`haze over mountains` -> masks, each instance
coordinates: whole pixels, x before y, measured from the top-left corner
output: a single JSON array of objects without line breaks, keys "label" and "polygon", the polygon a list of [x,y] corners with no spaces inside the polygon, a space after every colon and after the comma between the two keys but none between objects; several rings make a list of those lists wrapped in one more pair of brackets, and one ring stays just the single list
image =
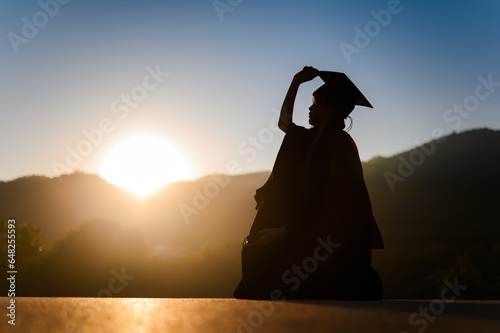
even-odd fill
[{"label": "haze over mountains", "polygon": [[[18,289],[28,295],[94,296],[112,269],[119,269],[122,264],[139,277],[122,296],[195,297],[231,297],[231,292],[238,280],[240,243],[247,233],[255,214],[253,194],[266,181],[269,172],[235,176],[221,175],[208,176],[198,180],[173,183],[145,200],[139,200],[124,190],[108,183],[95,175],[77,173],[52,179],[39,176],[26,177],[0,183],[1,219],[15,218],[18,225],[27,224],[38,227],[44,251],[32,252],[35,259],[26,261],[25,287]],[[463,298],[500,298],[500,192],[500,131],[478,129],[448,136],[392,157],[378,157],[364,164],[365,179],[386,247],[385,251],[374,253],[373,264],[383,278],[386,298],[439,297],[439,289],[446,280],[457,279],[468,286]],[[120,258],[101,262],[99,269],[100,278],[83,288],[81,283],[61,288],[47,278],[35,280],[32,274],[52,276],[68,281],[67,272],[73,270],[72,265],[79,265],[79,278],[89,270],[96,272],[96,263],[85,263],[86,254],[98,255],[113,243],[110,258]],[[160,287],[160,276],[179,274],[179,279]],[[205,278],[201,286],[197,278],[201,262],[205,262]],[[75,257],[60,255],[75,252]],[[181,285],[181,276],[187,275]]]}]

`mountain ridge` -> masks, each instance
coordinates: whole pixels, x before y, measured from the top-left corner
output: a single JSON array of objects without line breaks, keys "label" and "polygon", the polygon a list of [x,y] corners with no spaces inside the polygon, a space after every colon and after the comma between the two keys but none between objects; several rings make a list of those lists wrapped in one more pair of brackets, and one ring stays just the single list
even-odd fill
[{"label": "mountain ridge", "polygon": [[[500,194],[497,190],[500,186],[500,130],[478,129],[450,135],[388,158],[379,158],[363,163],[364,173],[374,212],[386,246],[385,251],[373,253],[373,264],[387,284],[386,297],[435,297],[423,291],[438,290],[444,278],[451,279],[458,275],[477,287],[470,292],[483,298],[489,293],[500,296],[500,287],[496,285],[500,270],[497,263],[500,258],[500,241],[497,236],[500,232]],[[269,171],[238,175],[213,174],[196,180],[171,183],[145,200],[139,200],[125,190],[112,185],[96,175],[79,173],[52,178],[41,176],[23,177],[7,182],[0,182],[1,220],[14,218],[21,224],[25,223],[40,227],[43,247],[52,250],[63,240],[64,248],[71,247],[70,234],[83,233],[88,237],[94,233],[115,233],[117,228],[130,231],[119,237],[130,239],[131,235],[141,236],[152,253],[170,253],[175,256],[197,253],[207,247],[227,248],[229,259],[232,269],[238,266],[239,245],[248,232],[255,214],[254,191],[264,184],[269,175]],[[426,158],[419,162],[415,151]],[[98,236],[102,244],[106,244],[104,236]],[[391,179],[398,180],[391,187]]]},{"label": "mountain ridge", "polygon": [[[9,211],[2,214],[4,219],[10,216],[17,216],[28,223],[51,229],[49,221],[65,220],[67,227],[73,228],[83,221],[98,218],[122,221],[126,225],[134,224],[132,218],[152,218],[158,224],[161,219],[173,221],[177,224],[199,223],[202,218],[225,218],[219,213],[215,213],[213,206],[223,209],[224,204],[237,206],[245,212],[244,217],[249,220],[254,212],[253,196],[256,189],[264,184],[270,172],[263,171],[246,174],[231,175],[219,174],[207,175],[198,179],[175,182],[164,187],[144,200],[140,200],[126,190],[111,184],[97,175],[79,172],[52,178],[37,175],[21,177],[13,180],[0,182],[0,198]],[[374,206],[375,213],[381,210],[378,206],[387,204],[383,199],[395,196],[399,193],[410,194],[408,188],[418,183],[424,185],[434,181],[441,188],[446,186],[454,188],[457,181],[466,182],[471,189],[484,188],[487,195],[493,195],[494,185],[489,190],[486,183],[490,181],[494,184],[499,181],[500,155],[493,147],[500,147],[500,131],[483,128],[453,134],[424,144],[390,157],[379,157],[363,163],[365,178]],[[40,223],[35,223],[33,216],[26,218],[23,207],[15,207],[14,202],[23,201],[30,211],[35,210]],[[147,215],[146,210],[160,210],[163,204],[163,210],[170,210],[170,214]],[[49,197],[53,203],[59,203],[55,209],[47,209],[43,207]],[[117,213],[116,207],[134,208],[134,214],[127,212]],[[47,245],[51,245],[58,239],[45,235]],[[421,164],[412,154],[425,157]],[[225,217],[238,219],[233,212]],[[481,160],[482,156],[489,156],[488,163]],[[244,236],[242,230],[235,231],[240,236]],[[94,189],[98,190],[99,194],[91,194]]]}]

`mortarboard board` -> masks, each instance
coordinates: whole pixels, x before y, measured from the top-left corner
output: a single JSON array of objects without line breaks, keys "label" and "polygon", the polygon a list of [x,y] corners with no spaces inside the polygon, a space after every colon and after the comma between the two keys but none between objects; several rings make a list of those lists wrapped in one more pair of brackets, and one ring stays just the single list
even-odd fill
[{"label": "mortarboard board", "polygon": [[321,93],[330,95],[340,97],[345,100],[349,100],[350,102],[354,102],[354,105],[358,105],[373,108],[373,107],[367,99],[347,76],[346,74],[337,72],[325,71],[319,71],[318,75],[325,83],[312,94]]}]

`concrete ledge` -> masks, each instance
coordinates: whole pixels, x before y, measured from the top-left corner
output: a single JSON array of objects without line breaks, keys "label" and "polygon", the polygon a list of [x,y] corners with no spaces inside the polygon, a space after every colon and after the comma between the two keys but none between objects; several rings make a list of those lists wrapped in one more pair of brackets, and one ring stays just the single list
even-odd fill
[{"label": "concrete ledge", "polygon": [[500,301],[458,301],[450,303],[439,301],[411,301],[401,300],[374,302],[347,302],[335,301],[285,302],[253,301],[230,299],[165,299],[117,298],[15,298],[15,326],[8,324],[8,312],[9,298],[3,297],[0,301],[2,312],[1,332],[93,333],[100,332],[202,332],[211,333],[236,332],[240,333],[267,332],[385,332],[429,332],[500,332]]}]

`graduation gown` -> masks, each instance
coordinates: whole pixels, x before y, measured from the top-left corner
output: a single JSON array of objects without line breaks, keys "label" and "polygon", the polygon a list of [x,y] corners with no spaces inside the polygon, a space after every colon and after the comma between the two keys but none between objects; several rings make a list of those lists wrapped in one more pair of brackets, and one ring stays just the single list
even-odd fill
[{"label": "graduation gown", "polygon": [[242,279],[233,295],[238,298],[261,299],[273,299],[273,293],[288,299],[381,299],[382,288],[379,276],[371,266],[371,250],[383,250],[383,243],[372,210],[362,171],[360,159],[354,142],[344,130],[322,131],[318,129],[307,129],[291,123],[279,151],[270,177],[263,187],[257,190],[255,197],[258,210],[249,233],[254,236],[262,229],[286,226],[287,237],[271,244],[251,247],[244,246],[242,250]]}]

